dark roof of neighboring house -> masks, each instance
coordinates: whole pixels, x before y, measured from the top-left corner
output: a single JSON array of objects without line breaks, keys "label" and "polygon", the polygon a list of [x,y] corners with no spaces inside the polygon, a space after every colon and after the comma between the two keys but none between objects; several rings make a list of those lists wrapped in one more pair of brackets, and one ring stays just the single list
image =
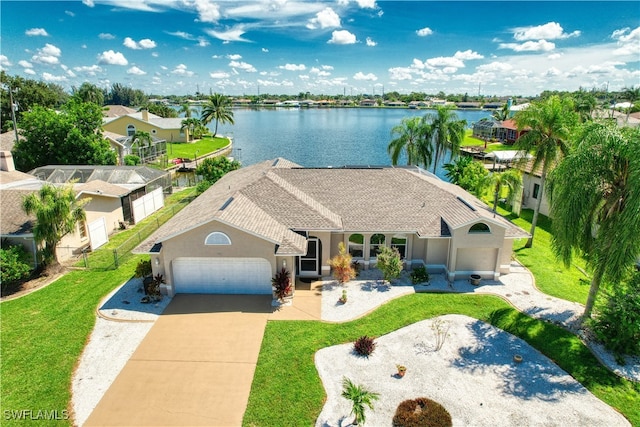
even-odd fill
[{"label": "dark roof of neighboring house", "polygon": [[22,202],[24,197],[29,194],[34,192],[34,190],[1,189],[0,192],[0,234],[5,235],[16,235],[31,234],[35,220],[34,216],[27,215],[22,208]]},{"label": "dark roof of neighboring house", "polygon": [[144,166],[105,166],[83,165],[50,165],[36,168],[29,173],[44,181],[52,183],[65,183],[73,181],[80,183],[84,183],[96,180],[100,180],[112,184],[121,185],[129,189],[141,187],[158,178],[163,177],[170,173]]},{"label": "dark roof of neighboring house", "polygon": [[456,228],[478,220],[496,223],[505,228],[507,237],[525,237],[526,233],[503,218],[495,215],[483,202],[459,187],[443,181],[419,168],[375,167],[304,168],[284,159],[278,159],[245,167],[226,175],[169,221],[138,247],[137,251],[146,252],[155,244],[214,220],[220,221],[259,236],[280,245],[277,254],[305,254],[305,239],[291,230],[362,232],[415,233],[421,237],[443,237],[444,228]]}]

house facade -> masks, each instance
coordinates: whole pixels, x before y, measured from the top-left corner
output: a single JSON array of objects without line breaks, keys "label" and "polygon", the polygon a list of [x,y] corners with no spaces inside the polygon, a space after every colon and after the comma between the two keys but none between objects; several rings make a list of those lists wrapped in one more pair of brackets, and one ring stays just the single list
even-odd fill
[{"label": "house facade", "polygon": [[509,270],[514,239],[529,236],[525,232],[491,211],[484,203],[465,191],[418,168],[386,167],[303,168],[285,159],[277,159],[241,168],[226,175],[193,202],[160,228],[137,248],[136,252],[150,255],[154,274],[162,274],[166,281],[164,291],[168,293],[214,293],[271,294],[271,276],[284,267],[297,278],[330,276],[329,259],[338,253],[338,244],[343,242],[355,259],[365,268],[375,267],[378,248],[383,245],[397,248],[407,269],[423,264],[431,272],[445,273],[449,280],[464,278],[474,273],[493,280]]},{"label": "house facade", "polygon": [[182,128],[182,121],[185,118],[164,118],[150,113],[146,110],[114,117],[105,117],[103,124],[103,130],[130,137],[137,131],[141,131],[148,132],[152,137],[172,143],[177,142],[189,142],[189,132],[187,128]]}]

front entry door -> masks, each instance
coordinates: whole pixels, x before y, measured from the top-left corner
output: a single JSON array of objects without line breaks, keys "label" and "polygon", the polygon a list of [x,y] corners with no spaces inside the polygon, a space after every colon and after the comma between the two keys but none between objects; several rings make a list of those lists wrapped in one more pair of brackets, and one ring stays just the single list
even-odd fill
[{"label": "front entry door", "polygon": [[307,241],[308,248],[306,255],[299,257],[299,261],[298,270],[300,276],[317,276],[319,273],[319,263],[320,243],[318,239],[319,238],[311,237]]}]

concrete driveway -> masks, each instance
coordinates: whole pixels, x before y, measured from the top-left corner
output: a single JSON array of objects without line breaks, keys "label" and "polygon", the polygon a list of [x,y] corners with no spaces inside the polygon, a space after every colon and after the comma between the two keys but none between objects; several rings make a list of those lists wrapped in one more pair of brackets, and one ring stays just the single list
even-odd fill
[{"label": "concrete driveway", "polygon": [[240,426],[246,407],[266,323],[272,312],[270,296],[228,295],[176,295],[149,332],[89,417],[84,426]]}]

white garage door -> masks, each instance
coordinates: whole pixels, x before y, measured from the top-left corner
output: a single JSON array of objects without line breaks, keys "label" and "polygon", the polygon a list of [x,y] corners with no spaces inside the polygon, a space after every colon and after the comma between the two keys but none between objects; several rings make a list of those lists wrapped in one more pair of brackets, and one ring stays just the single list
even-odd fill
[{"label": "white garage door", "polygon": [[267,260],[260,258],[209,258],[183,257],[174,259],[172,266],[174,284],[176,293],[236,294],[271,294],[271,265]]},{"label": "white garage door", "polygon": [[459,248],[457,254],[456,271],[465,272],[491,272],[495,270],[498,251],[496,248]]},{"label": "white garage door", "polygon": [[88,224],[88,229],[90,240],[91,250],[94,250],[98,248],[108,242],[108,235],[106,226],[106,222],[104,217],[100,217],[100,218]]}]

